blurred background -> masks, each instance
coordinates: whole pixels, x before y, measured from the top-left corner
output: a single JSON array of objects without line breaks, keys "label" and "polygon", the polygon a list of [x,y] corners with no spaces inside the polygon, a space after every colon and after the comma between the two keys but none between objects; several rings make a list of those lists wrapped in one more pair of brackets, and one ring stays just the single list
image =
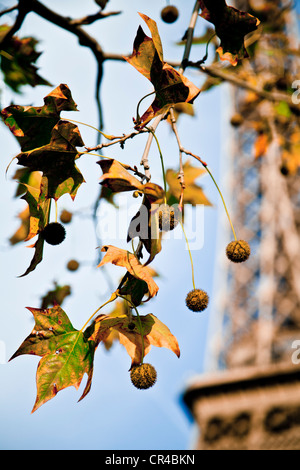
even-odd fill
[{"label": "blurred background", "polygon": [[[27,268],[34,253],[24,242],[14,243],[10,240],[20,226],[18,215],[25,209],[25,202],[16,197],[15,162],[5,171],[11,159],[19,153],[19,145],[4,123],[0,128],[2,151],[0,174],[1,208],[0,243],[2,300],[0,320],[0,449],[180,449],[233,446],[245,449],[249,444],[253,420],[263,427],[265,417],[255,418],[249,410],[257,400],[254,391],[250,399],[242,398],[243,407],[224,419],[224,401],[203,402],[203,396],[224,397],[224,390],[232,394],[235,404],[242,371],[244,388],[256,390],[264,386],[263,377],[267,376],[276,409],[284,409],[288,401],[286,390],[279,390],[281,404],[273,390],[278,389],[277,364],[294,399],[293,410],[279,416],[287,425],[279,427],[282,432],[293,432],[299,428],[297,394],[289,383],[297,384],[297,357],[292,362],[293,342],[300,340],[299,279],[299,116],[297,105],[291,102],[293,82],[298,79],[299,61],[297,29],[299,2],[291,9],[289,2],[235,1],[235,7],[250,11],[261,19],[263,28],[255,39],[248,42],[251,58],[235,69],[215,57],[216,41],[209,45],[207,63],[212,69],[205,74],[196,68],[188,68],[185,75],[203,91],[194,104],[192,116],[182,112],[177,121],[183,146],[207,162],[225,197],[239,238],[246,238],[251,243],[252,257],[244,266],[231,266],[225,254],[225,247],[232,237],[220,198],[211,180],[205,175],[196,180],[199,195],[204,193],[211,205],[205,207],[201,230],[202,248],[192,251],[197,286],[209,293],[211,301],[204,314],[194,314],[185,307],[185,296],[192,286],[190,261],[184,238],[175,231],[174,236],[163,241],[163,249],[151,265],[158,273],[159,296],[139,309],[142,315],[152,313],[167,325],[178,340],[181,351],[180,360],[169,350],[153,347],[146,359],[157,368],[158,383],[149,391],[137,391],[129,379],[130,357],[116,341],[108,352],[102,345],[97,349],[91,393],[81,402],[77,403],[84,385],[77,392],[73,386],[63,391],[31,416],[36,393],[35,376],[39,358],[27,355],[6,363],[33,328],[32,316],[25,307],[40,307],[43,296],[57,286],[70,286],[70,295],[65,297],[62,305],[74,327],[80,329],[90,315],[108,298],[124,272],[116,267],[97,268],[99,242],[126,248],[127,226],[140,204],[129,194],[114,196],[120,212],[106,201],[101,201],[95,220],[92,213],[99,196],[99,170],[96,156],[82,157],[77,164],[87,183],[80,187],[74,203],[67,194],[58,200],[58,209],[72,212],[72,223],[66,224],[67,236],[62,246],[45,246],[43,260],[29,276],[18,278]],[[97,67],[93,55],[70,33],[31,13],[26,18],[17,34],[21,37],[33,36],[39,41],[37,49],[43,52],[37,62],[39,74],[54,86],[23,86],[19,95],[1,79],[1,109],[11,104],[41,106],[45,95],[62,82],[68,85],[80,112],[64,112],[62,116],[98,127],[99,118],[95,94]],[[160,12],[167,2],[158,0],[152,2],[109,0],[104,12],[122,11],[84,27],[96,39],[107,54],[130,55],[139,24],[148,32],[137,12],[143,12],[157,22],[167,62],[180,63],[185,46],[179,44],[189,23],[195,1],[172,2],[179,10],[178,20],[170,25],[161,20]],[[130,65],[119,60],[105,60],[100,93],[105,133],[119,135],[131,133],[137,102],[152,90],[150,83]],[[94,1],[81,2],[48,0],[42,3],[61,15],[79,19],[100,10]],[[102,153],[131,165],[139,165],[146,142],[144,135],[127,142],[124,149],[114,145]],[[167,169],[178,171],[178,146],[169,124],[163,121],[157,131]],[[163,186],[159,155],[154,144],[150,152],[152,181]],[[196,63],[206,54],[206,41],[199,40],[192,48],[190,59]],[[95,146],[98,133],[80,124],[80,131],[86,146]],[[195,31],[196,38],[207,35],[210,24],[199,17]],[[194,209],[188,208],[186,222],[187,234],[193,237]],[[117,222],[118,241],[107,230],[108,216]],[[15,11],[1,17],[2,23],[13,24]],[[66,266],[71,259],[78,260],[79,268],[72,273]],[[1,0],[0,11],[12,7],[14,2]],[[233,422],[246,431],[235,434]],[[227,375],[220,379],[221,370],[227,370]],[[249,86],[232,86],[239,81]],[[266,369],[257,372],[258,365]]]}]

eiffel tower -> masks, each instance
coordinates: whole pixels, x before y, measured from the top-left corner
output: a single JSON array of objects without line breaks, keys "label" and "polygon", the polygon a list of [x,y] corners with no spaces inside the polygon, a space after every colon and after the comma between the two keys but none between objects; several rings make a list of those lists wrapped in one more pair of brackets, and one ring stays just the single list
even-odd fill
[{"label": "eiffel tower", "polygon": [[[228,146],[222,159],[223,163],[221,184],[225,193],[238,237],[250,243],[252,255],[246,263],[233,266],[221,252],[217,257],[214,301],[211,307],[211,326],[209,330],[206,373],[194,379],[185,392],[183,399],[199,428],[199,436],[195,448],[202,450],[255,450],[300,449],[300,368],[299,364],[300,336],[300,183],[298,165],[300,157],[300,104],[291,109],[285,101],[265,99],[253,91],[235,87],[231,92],[231,127],[226,129]],[[272,93],[288,92],[295,80],[300,79],[299,47],[297,39],[297,19],[295,10],[291,10],[291,3],[278,0],[236,0],[234,7],[261,17],[264,28],[253,50],[254,56],[240,67],[239,76],[260,89]],[[223,234],[219,244],[223,249],[228,222],[225,218],[220,223],[219,232]]]}]

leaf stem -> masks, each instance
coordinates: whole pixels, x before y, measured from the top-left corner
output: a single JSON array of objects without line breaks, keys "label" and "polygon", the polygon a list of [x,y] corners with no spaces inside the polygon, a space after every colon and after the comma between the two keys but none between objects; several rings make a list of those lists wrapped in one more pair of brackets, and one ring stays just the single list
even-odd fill
[{"label": "leaf stem", "polygon": [[68,118],[68,121],[83,125],[84,125],[91,128],[95,130],[107,139],[110,140],[114,140],[115,138],[114,136],[108,135],[104,133],[97,128],[89,124],[82,122],[71,119]]},{"label": "leaf stem", "polygon": [[166,180],[166,176],[165,172],[164,161],[160,145],[157,137],[155,133],[152,129],[151,127],[147,127],[146,125],[146,128],[153,136],[156,141],[160,157],[162,170],[164,186],[164,203],[166,204],[167,187]]},{"label": "leaf stem", "polygon": [[191,265],[192,273],[192,278],[193,288],[196,289],[195,284],[194,272],[194,268],[192,256],[188,240],[184,227],[182,221],[180,221],[180,224],[182,228],[182,230],[184,234],[187,246],[189,253]]},{"label": "leaf stem", "polygon": [[89,318],[85,323],[81,329],[80,330],[81,334],[85,328],[96,314],[106,305],[114,301],[118,296],[118,295],[114,292],[108,301],[101,305]]},{"label": "leaf stem", "polygon": [[58,216],[58,206],[56,198],[55,200],[55,221],[57,224]]},{"label": "leaf stem", "polygon": [[225,210],[226,213],[234,236],[235,241],[237,241],[237,237],[228,211],[224,198],[220,189],[216,181],[211,172],[207,166],[204,166],[206,170],[209,174],[215,185],[219,193],[223,203]]},{"label": "leaf stem", "polygon": [[125,297],[121,296],[123,295],[118,294],[119,297],[126,301],[128,301],[126,302],[132,306],[130,307],[135,309],[137,315],[137,319],[139,327],[141,337],[142,349],[142,357],[141,364],[143,364],[144,354],[145,346],[144,348],[144,343],[143,328],[140,316],[136,306],[129,300]]}]

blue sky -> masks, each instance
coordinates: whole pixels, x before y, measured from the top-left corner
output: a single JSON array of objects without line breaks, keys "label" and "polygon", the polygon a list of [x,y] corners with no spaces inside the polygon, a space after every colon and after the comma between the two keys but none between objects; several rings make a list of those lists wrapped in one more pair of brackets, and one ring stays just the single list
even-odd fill
[{"label": "blue sky", "polygon": [[[1,150],[0,173],[1,213],[0,236],[0,280],[2,288],[0,323],[0,341],[5,347],[5,363],[0,364],[0,449],[174,449],[187,449],[192,445],[193,425],[179,401],[189,380],[204,370],[204,353],[209,340],[207,336],[209,319],[212,314],[212,303],[203,315],[194,314],[185,308],[185,294],[192,289],[190,262],[184,239],[165,240],[162,251],[152,265],[161,274],[157,281],[160,289],[157,297],[139,310],[141,314],[153,313],[165,323],[177,338],[181,349],[180,360],[169,350],[153,347],[146,359],[154,365],[158,374],[158,383],[148,391],[137,391],[129,380],[130,359],[123,347],[116,344],[109,353],[99,346],[96,354],[93,384],[90,394],[81,402],[77,403],[85,384],[85,378],[79,391],[72,387],[62,391],[34,414],[30,414],[36,395],[35,375],[39,357],[23,355],[10,363],[6,362],[33,328],[32,316],[25,307],[39,307],[41,297],[56,283],[72,285],[72,295],[64,302],[63,307],[75,327],[79,329],[91,314],[111,294],[103,271],[94,267],[96,243],[91,219],[77,215],[67,230],[67,239],[58,247],[45,246],[44,259],[34,272],[23,278],[16,277],[25,271],[32,257],[32,250],[22,243],[11,249],[7,240],[18,227],[17,214],[24,208],[24,202],[14,198],[16,185],[12,178],[17,166],[13,163],[5,177],[6,166],[19,151],[18,144],[3,124],[0,128]],[[77,40],[70,34],[30,14],[21,29],[20,37],[32,35],[41,40],[40,49],[45,51],[39,59],[40,74],[53,84],[53,88],[63,82],[69,85],[80,112],[63,113],[65,117],[98,126],[98,120],[94,99],[95,63],[90,51],[77,46]],[[122,15],[102,20],[86,29],[98,39],[104,51],[130,54],[137,29],[140,24],[147,30],[137,12],[141,11],[157,21],[163,44],[165,61],[180,61],[183,49],[174,43],[184,35],[195,0],[173,1],[180,11],[180,18],[171,26],[160,21],[160,10],[166,3],[162,0],[123,2],[119,0],[110,0],[107,10],[123,10]],[[105,67],[101,96],[104,113],[105,131],[114,134],[131,132],[137,101],[151,90],[150,83],[129,64],[108,62]],[[179,123],[179,132],[184,146],[205,159],[216,177],[221,177],[219,166],[222,149],[221,108],[227,93],[218,89],[201,95],[195,102],[196,117],[183,116]],[[204,247],[193,254],[197,286],[212,294],[215,269],[215,253],[221,250],[218,217],[223,211],[216,190],[206,175],[199,182],[214,205],[204,211]],[[89,156],[78,163],[86,182],[80,189],[74,203],[67,195],[59,199],[59,210],[65,208],[86,215],[99,190],[100,168],[95,164],[97,157]],[[25,88],[21,97],[13,94],[1,83],[3,108],[11,103],[41,105],[52,87]],[[80,17],[96,11],[94,1],[49,0],[42,3],[65,15]],[[175,139],[167,123],[162,123],[157,133],[167,168],[178,168],[178,150]],[[106,155],[131,164],[139,165],[146,137],[140,136],[126,144],[124,151],[116,146],[106,151]],[[150,155],[152,181],[162,185],[161,170],[157,149],[153,146]],[[88,128],[79,126],[85,145],[94,146],[96,133]],[[121,240],[104,239],[103,243],[126,247],[127,224],[121,226]],[[73,257],[83,263],[77,273],[67,272],[66,263]],[[108,267],[113,282],[117,283],[123,272],[121,268]],[[129,194],[118,199],[121,207],[137,204]],[[187,76],[198,86],[202,85],[203,77],[192,71]],[[196,46],[191,57],[197,60],[204,55],[203,47]],[[204,21],[199,19],[196,34],[203,32]],[[1,0],[8,7],[12,2]]]}]

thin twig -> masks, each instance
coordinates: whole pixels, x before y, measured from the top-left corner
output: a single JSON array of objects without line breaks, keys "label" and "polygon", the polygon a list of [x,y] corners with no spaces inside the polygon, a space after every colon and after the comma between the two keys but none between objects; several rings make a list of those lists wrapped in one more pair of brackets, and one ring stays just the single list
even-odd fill
[{"label": "thin twig", "polygon": [[[198,13],[200,8],[200,0],[197,0],[194,7],[189,27],[187,31],[187,39],[184,52],[182,61],[179,69],[179,73],[183,73],[188,62],[189,57],[196,23],[198,17]],[[153,133],[151,132],[148,137],[148,138],[141,162],[141,165],[144,166],[145,174],[151,179],[150,167],[148,158],[153,139]],[[160,123],[165,117],[167,113],[157,116],[153,123],[151,127],[152,131],[155,132],[157,128]]]},{"label": "thin twig", "polygon": [[10,13],[15,10],[18,9],[18,4],[16,4],[16,5],[0,12],[0,17],[6,14]]},{"label": "thin twig", "polygon": [[182,210],[183,203],[184,191],[186,186],[185,185],[184,173],[182,157],[182,147],[177,127],[175,115],[174,111],[174,107],[170,108],[170,115],[172,128],[177,140],[178,145],[179,149],[179,159],[180,167],[178,177],[181,187],[181,193],[179,203],[179,209]]},{"label": "thin twig", "polygon": [[234,74],[228,72],[222,68],[213,65],[207,66],[202,66],[194,64],[196,63],[189,62],[188,66],[195,67],[204,73],[210,76],[215,78],[219,78],[224,81],[232,84],[236,86],[247,90],[255,93],[262,98],[274,102],[278,102],[282,101],[292,105],[292,96],[284,93],[279,93],[269,92],[262,89],[258,87],[253,86],[247,81],[240,78]]},{"label": "thin twig", "polygon": [[70,21],[71,24],[76,26],[85,25],[89,25],[100,19],[106,18],[112,16],[118,15],[122,13],[121,11],[114,11],[106,13],[103,13],[101,10],[97,13],[92,15],[88,15],[80,19],[75,19]]},{"label": "thin twig", "polygon": [[108,142],[102,143],[94,147],[86,147],[87,151],[89,152],[97,150],[101,150],[103,148],[108,147],[114,145],[118,143],[122,146],[123,146],[125,142],[129,139],[133,138],[138,135],[145,132],[149,132],[146,130],[142,129],[138,131],[135,131],[126,135],[120,136],[110,136],[110,141]]}]

